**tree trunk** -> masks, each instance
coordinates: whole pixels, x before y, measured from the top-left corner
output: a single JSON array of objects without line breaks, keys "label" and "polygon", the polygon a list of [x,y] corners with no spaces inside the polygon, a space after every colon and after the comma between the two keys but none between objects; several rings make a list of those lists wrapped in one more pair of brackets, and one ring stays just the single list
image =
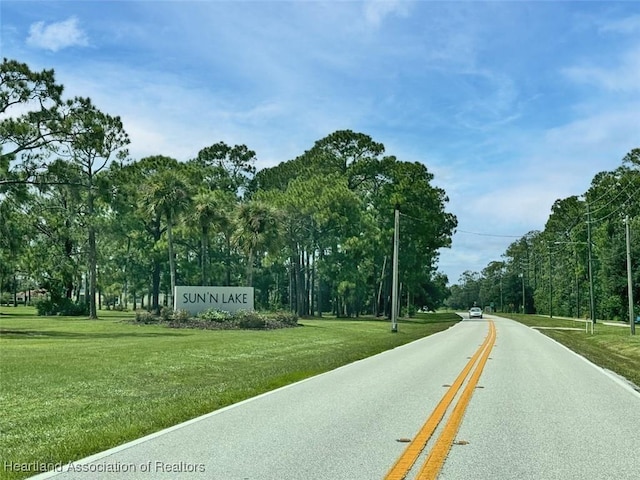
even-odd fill
[{"label": "tree trunk", "polygon": [[167,220],[168,251],[169,255],[170,279],[170,290],[168,296],[170,300],[167,304],[172,310],[174,306],[173,299],[176,283],[176,268],[174,255],[173,242],[172,223],[173,219],[171,214],[169,214]]},{"label": "tree trunk", "polygon": [[290,312],[294,312],[294,304],[293,299],[294,287],[293,272],[292,265],[293,267],[293,262],[291,258],[290,259],[290,265],[288,269],[288,294],[289,310]]},{"label": "tree trunk", "polygon": [[151,312],[158,314],[160,310],[159,304],[160,282],[161,278],[160,263],[159,259],[154,258],[152,275],[151,302]]},{"label": "tree trunk", "polygon": [[95,231],[93,225],[89,225],[88,253],[89,257],[89,319],[97,319],[96,301],[97,285],[97,263],[96,246]]},{"label": "tree trunk", "polygon": [[[312,253],[312,265],[311,272],[309,293],[310,299],[310,311],[312,316],[314,316],[316,311],[317,303],[315,299],[316,290],[315,286],[316,280],[316,254],[315,249]],[[320,312],[318,310],[318,316],[320,316]]]},{"label": "tree trunk", "polygon": [[[322,318],[323,307],[322,286],[323,282],[322,277],[318,275],[317,282],[317,305],[318,317]],[[324,250],[320,248],[319,254],[319,258],[321,263],[324,257]]]},{"label": "tree trunk", "polygon": [[208,226],[202,226],[201,239],[201,283],[203,287],[209,284],[208,279]]},{"label": "tree trunk", "polygon": [[231,248],[230,237],[227,235],[225,235],[226,247],[225,263],[226,275],[226,286],[231,286]]},{"label": "tree trunk", "polygon": [[17,307],[18,306],[17,297],[17,283],[16,276],[14,273],[13,280],[13,303],[14,307]]},{"label": "tree trunk", "polygon": [[246,268],[246,286],[251,287],[253,286],[253,271],[254,253],[253,249],[250,249],[248,253],[247,263]]},{"label": "tree trunk", "polygon": [[128,306],[128,270],[127,268],[130,262],[130,255],[131,239],[127,235],[127,261],[124,267],[123,292],[123,300],[122,304],[125,310]]},{"label": "tree trunk", "polygon": [[301,251],[298,255],[297,282],[297,291],[298,313],[299,316],[304,316],[308,313],[306,312],[305,291],[305,284],[304,255],[304,251]]}]

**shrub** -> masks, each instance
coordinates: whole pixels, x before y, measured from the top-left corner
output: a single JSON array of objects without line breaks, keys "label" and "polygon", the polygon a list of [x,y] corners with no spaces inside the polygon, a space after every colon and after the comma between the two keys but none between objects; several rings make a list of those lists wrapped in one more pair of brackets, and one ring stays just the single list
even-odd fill
[{"label": "shrub", "polygon": [[77,304],[68,298],[64,297],[65,298],[53,299],[43,299],[36,302],[36,309],[39,316],[49,316],[53,315],[68,316],[81,316],[88,315],[88,306],[84,303]]},{"label": "shrub", "polygon": [[213,309],[208,310],[204,311],[197,314],[197,318],[206,321],[220,323],[228,322],[232,320],[233,316],[230,312]]},{"label": "shrub", "polygon": [[[281,311],[270,313],[262,313],[254,311],[240,311],[233,313],[214,309],[210,309],[199,313],[194,317],[184,310],[175,312],[167,323],[169,327],[180,328],[195,328],[219,330],[240,329],[275,329],[293,327],[297,326],[298,317],[292,313]],[[143,320],[138,320],[138,315],[136,315],[136,321],[143,321],[143,323],[152,323],[143,316]],[[153,317],[155,322],[158,317]]]},{"label": "shrub", "polygon": [[293,327],[298,325],[298,318],[296,314],[290,312],[284,311],[277,311],[269,315],[270,318],[284,326]]},{"label": "shrub", "polygon": [[236,319],[238,323],[238,327],[242,329],[264,329],[267,325],[265,317],[259,313],[254,311],[238,311],[235,315]]},{"label": "shrub", "polygon": [[180,323],[184,323],[188,322],[192,318],[189,312],[185,310],[178,310],[174,312],[173,311],[172,320],[175,322]]},{"label": "shrub", "polygon": [[0,296],[0,305],[4,305],[2,304],[9,305],[12,301],[12,296],[11,294],[7,292],[3,292]]},{"label": "shrub", "polygon": [[167,321],[171,320],[174,312],[170,307],[163,306],[160,311],[160,316],[162,320],[166,322]]},{"label": "shrub", "polygon": [[138,323],[148,324],[153,323],[158,323],[159,319],[158,317],[147,311],[136,311],[135,320]]}]

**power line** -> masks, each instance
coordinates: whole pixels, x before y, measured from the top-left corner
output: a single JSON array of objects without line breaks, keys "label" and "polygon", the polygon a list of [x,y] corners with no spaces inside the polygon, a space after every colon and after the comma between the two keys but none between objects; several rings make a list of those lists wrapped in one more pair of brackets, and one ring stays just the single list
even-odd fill
[{"label": "power line", "polygon": [[[601,222],[610,218],[618,213],[621,213],[624,208],[629,200],[640,193],[640,188],[635,191],[631,196],[626,189],[628,185],[622,188],[620,194],[616,198],[616,200],[621,193],[626,193],[628,198],[619,205],[618,205],[616,209],[606,214],[599,218],[590,220],[591,223]],[[613,200],[606,205],[595,210],[590,212],[591,216],[593,213],[601,210],[613,202]]]},{"label": "power line", "polygon": [[[606,208],[616,201],[623,193],[628,195],[627,190],[626,190],[629,185],[627,184],[620,189],[617,195],[604,205],[599,206],[593,210],[591,210],[591,214],[597,213],[597,212]],[[588,202],[592,205],[596,204],[597,202]]]},{"label": "power line", "polygon": [[[480,236],[494,237],[501,238],[521,238],[525,235],[518,235],[520,236],[512,235],[507,235],[493,234],[476,232],[472,232],[464,230],[456,230],[456,233],[463,233],[475,235]],[[400,212],[400,215],[422,223],[430,223],[425,220]]]},{"label": "power line", "polygon": [[472,232],[464,230],[456,230],[456,232],[480,236],[492,237],[503,238],[521,238],[525,236],[523,235],[518,235],[520,236],[512,235],[508,235],[492,234],[476,232]]}]

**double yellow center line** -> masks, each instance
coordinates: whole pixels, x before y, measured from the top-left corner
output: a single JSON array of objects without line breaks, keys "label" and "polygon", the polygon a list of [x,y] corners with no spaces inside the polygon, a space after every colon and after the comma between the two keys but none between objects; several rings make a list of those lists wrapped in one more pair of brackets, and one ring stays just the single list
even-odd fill
[{"label": "double yellow center line", "polygon": [[415,480],[422,480],[435,479],[440,471],[452,444],[472,395],[495,342],[496,332],[494,322],[489,321],[489,334],[440,401],[416,436],[410,443],[386,476],[384,480],[403,480],[412,468],[439,424],[442,420],[462,385],[475,365],[475,369],[470,378],[452,412],[444,428],[432,448]]}]

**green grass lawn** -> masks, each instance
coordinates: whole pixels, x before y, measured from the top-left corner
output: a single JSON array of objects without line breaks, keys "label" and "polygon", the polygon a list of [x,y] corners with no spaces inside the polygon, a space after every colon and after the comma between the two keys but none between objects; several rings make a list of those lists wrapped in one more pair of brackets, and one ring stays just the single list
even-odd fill
[{"label": "green grass lawn", "polygon": [[[34,309],[2,307],[0,313],[0,463],[64,463],[81,458],[250,397],[446,329],[460,320],[455,314],[426,314],[410,321],[401,321],[398,334],[391,334],[389,321],[320,319],[300,321],[302,327],[267,331],[224,331],[172,329],[156,325],[138,325],[126,322],[134,317],[132,313],[100,312],[101,319],[95,321],[68,317],[36,317]],[[0,479],[21,478],[38,472],[24,473],[12,472],[1,467]]]},{"label": "green grass lawn", "polygon": [[598,365],[614,372],[626,378],[636,385],[640,387],[640,328],[636,328],[637,332],[636,336],[631,336],[629,328],[605,325],[599,321],[594,327],[594,333],[585,333],[583,322],[532,315],[512,314],[498,314],[505,317],[511,318],[529,326],[554,327],[579,327],[581,331],[552,330],[540,330],[546,335],[554,339]]}]

